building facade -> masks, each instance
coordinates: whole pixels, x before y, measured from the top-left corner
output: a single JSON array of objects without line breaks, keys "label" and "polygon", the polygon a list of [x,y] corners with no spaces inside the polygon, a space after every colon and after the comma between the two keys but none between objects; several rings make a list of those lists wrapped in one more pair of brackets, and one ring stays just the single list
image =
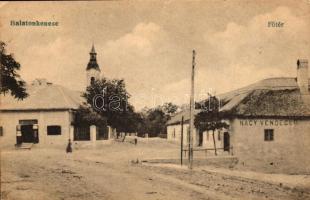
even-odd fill
[{"label": "building facade", "polygon": [[75,91],[70,90],[62,86],[53,84],[48,82],[44,79],[36,79],[32,84],[28,84],[26,87],[29,96],[20,102],[10,96],[1,97],[0,120],[0,125],[2,130],[0,138],[1,146],[12,146],[21,143],[37,143],[38,145],[57,144],[63,144],[67,143],[69,138],[72,138],[73,127],[71,125],[74,118],[74,111],[81,105],[83,100],[80,93]]},{"label": "building facade", "polygon": [[[81,129],[73,124],[75,112],[85,101],[81,96],[82,92],[71,90],[62,86],[51,83],[44,79],[36,79],[30,84],[26,84],[26,90],[29,95],[28,97],[20,101],[15,99],[9,95],[1,95],[0,118],[0,147],[12,147],[17,144],[19,145],[25,143],[34,143],[38,146],[51,145],[64,145],[68,143],[68,139],[75,140],[80,140],[80,135],[87,135],[86,140],[109,139],[111,130],[107,127],[101,128],[100,129],[93,126]],[[100,78],[100,69],[97,62],[95,49],[93,45],[90,54],[90,59],[86,69],[87,87],[94,81]]]},{"label": "building facade", "polygon": [[[289,78],[283,77],[266,79],[240,89],[217,96],[223,103],[220,109],[220,113],[223,117],[223,119],[229,126],[229,128],[215,131],[214,135],[216,147],[224,151],[228,151],[238,157],[240,163],[245,166],[256,168],[267,168],[273,171],[282,171],[288,173],[310,173],[310,157],[306,156],[310,149],[310,104],[308,66],[308,60],[297,60],[297,74],[296,78]],[[173,117],[168,123],[167,134],[168,140],[181,141],[178,136],[180,131],[180,115],[185,117],[185,123],[188,124],[188,111],[184,111]],[[194,146],[204,148],[214,148],[213,135],[211,131],[200,133],[196,130],[194,133]],[[187,139],[183,140],[186,144]]]}]

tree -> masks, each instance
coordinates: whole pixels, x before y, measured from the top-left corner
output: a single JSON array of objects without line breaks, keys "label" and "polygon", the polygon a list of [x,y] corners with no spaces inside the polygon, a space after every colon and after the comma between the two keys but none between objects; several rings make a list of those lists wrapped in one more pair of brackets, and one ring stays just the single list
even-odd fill
[{"label": "tree", "polygon": [[150,137],[155,137],[161,134],[166,134],[166,125],[167,121],[171,118],[171,115],[175,113],[179,108],[178,106],[171,103],[165,103],[152,109],[150,109],[144,108],[142,112],[140,114],[138,135],[143,135],[146,133],[148,133]]},{"label": "tree", "polygon": [[215,155],[217,155],[217,151],[214,134],[215,130],[219,130],[224,128],[228,128],[228,124],[222,121],[222,118],[219,111],[220,101],[214,96],[210,96],[210,97],[206,102],[205,100],[204,105],[201,106],[204,108],[201,112],[196,115],[194,122],[195,127],[201,132],[208,131],[212,130],[213,141],[215,153]]},{"label": "tree", "polygon": [[0,94],[5,94],[9,92],[15,98],[19,99],[23,99],[27,97],[28,95],[26,91],[25,84],[25,82],[21,79],[19,74],[16,72],[21,69],[19,68],[21,67],[19,63],[14,59],[12,54],[6,54],[6,52],[5,48],[6,44],[4,42],[0,41],[0,81]]},{"label": "tree", "polygon": [[147,119],[146,121],[148,124],[148,132],[152,138],[153,137],[157,136],[160,134],[164,134],[166,131],[166,123],[169,119],[170,117],[163,112],[161,108],[154,108],[156,109],[151,109],[148,113]]},{"label": "tree", "polygon": [[162,107],[161,105],[162,110],[165,114],[170,116],[174,114],[179,108],[178,106],[170,102],[168,103],[164,103]]},{"label": "tree", "polygon": [[137,125],[138,115],[134,111],[134,107],[129,104],[128,100],[130,96],[126,89],[124,80],[119,80],[115,79],[111,80],[105,78],[95,81],[94,83],[87,87],[86,91],[83,95],[86,99],[88,104],[99,114],[107,119],[107,124],[114,128],[115,128],[118,133],[123,132],[127,133],[130,132],[135,132],[137,129]]},{"label": "tree", "polygon": [[84,125],[88,126],[93,125],[97,125],[95,126],[106,124],[106,118],[101,116],[101,115],[96,112],[90,107],[84,106],[80,106],[76,111],[75,113],[74,124]]},{"label": "tree", "polygon": [[148,124],[147,122],[146,115],[144,115],[144,114],[140,112],[141,113],[136,113],[138,114],[137,121],[137,133],[139,137],[141,137],[145,136],[146,133],[147,135],[148,131]]}]

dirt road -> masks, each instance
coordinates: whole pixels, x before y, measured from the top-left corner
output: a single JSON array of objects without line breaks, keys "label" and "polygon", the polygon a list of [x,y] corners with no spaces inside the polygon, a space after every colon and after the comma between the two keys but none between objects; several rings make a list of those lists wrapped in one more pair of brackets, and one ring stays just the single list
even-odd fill
[{"label": "dirt road", "polygon": [[[272,199],[290,200],[301,199],[310,199],[310,189],[303,187],[293,187],[233,176],[220,174],[200,169],[190,171],[185,168],[156,166],[140,164],[142,159],[172,157],[177,156],[178,151],[174,145],[146,143],[137,146],[127,143],[116,143],[92,149],[77,149],[70,155],[61,150],[53,149],[37,149],[17,151],[15,150],[2,152],[2,159],[1,168],[2,172],[1,183],[1,189],[2,199],[23,200],[37,200],[72,199],[141,200],[171,199],[186,200],[193,199],[197,200],[202,199]],[[155,148],[159,146],[163,145],[162,148]]]}]

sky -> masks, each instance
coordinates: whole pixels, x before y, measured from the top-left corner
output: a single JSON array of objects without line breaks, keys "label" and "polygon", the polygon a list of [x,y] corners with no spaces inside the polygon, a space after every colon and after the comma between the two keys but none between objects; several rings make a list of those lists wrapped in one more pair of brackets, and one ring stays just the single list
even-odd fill
[{"label": "sky", "polygon": [[[206,0],[168,1],[132,1],[58,2],[0,2],[0,40],[7,44],[7,52],[14,54],[15,59],[21,64],[20,76],[29,83],[36,78],[45,78],[49,81],[75,90],[84,91],[86,86],[86,66],[89,60],[89,53],[93,43],[97,52],[97,60],[102,72],[102,76],[112,79],[124,78],[127,89],[131,95],[130,101],[138,110],[146,106],[150,108],[168,101],[181,105],[189,102],[192,50],[196,49],[196,60],[195,83],[196,99],[202,99],[207,98],[207,92],[218,94],[236,89],[266,78],[277,77],[296,77],[296,62],[298,58],[310,59],[310,0],[278,0],[270,1],[264,0],[258,1],[236,0]],[[10,26],[10,20],[59,21],[59,27],[22,27]],[[268,27],[268,21],[283,22],[284,26],[280,28]]]}]

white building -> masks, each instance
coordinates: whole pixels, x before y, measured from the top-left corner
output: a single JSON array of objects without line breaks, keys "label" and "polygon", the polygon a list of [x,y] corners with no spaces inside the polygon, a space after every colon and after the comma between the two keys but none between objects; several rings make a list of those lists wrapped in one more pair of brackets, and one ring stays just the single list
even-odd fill
[{"label": "white building", "polygon": [[[243,88],[227,93],[218,96],[222,103],[220,111],[229,126],[227,130],[215,131],[216,148],[221,148],[225,151],[232,151],[235,156],[237,156],[240,162],[250,167],[267,167],[285,172],[294,173],[300,172],[305,173],[310,173],[310,157],[306,155],[310,152],[310,100],[309,93],[308,60],[298,60],[297,65],[297,78],[272,78],[263,80]],[[188,125],[188,110],[175,116],[168,122],[167,135],[168,140],[175,140],[180,141],[180,119],[183,114]],[[203,148],[214,148],[213,139],[211,133],[199,133],[195,130],[194,137],[194,144]]]},{"label": "white building", "polygon": [[[98,131],[92,127],[93,128],[87,127],[83,130],[85,132],[77,132],[75,128],[72,124],[74,120],[74,111],[82,105],[84,100],[81,96],[81,92],[71,90],[59,85],[53,84],[43,79],[37,79],[32,83],[26,85],[26,90],[29,95],[28,97],[22,100],[17,100],[9,95],[1,95],[0,118],[0,147],[11,147],[16,144],[25,143],[35,143],[38,145],[42,145],[59,144],[63,145],[68,143],[68,139],[74,140],[82,137],[76,137],[76,134],[86,134],[88,140],[96,140],[96,136],[98,136]],[[96,60],[96,53],[93,45],[90,54],[90,60],[86,69],[87,85],[91,84],[91,82],[100,77],[100,69]]]},{"label": "white building", "polygon": [[[73,111],[79,107],[83,100],[79,92],[74,91],[67,89],[62,86],[50,83],[43,79],[38,79],[26,87],[29,96],[23,100],[19,101],[8,95],[1,98],[0,119],[2,133],[0,137],[1,146],[12,146],[19,142],[44,144],[67,143],[70,136],[70,132],[73,132],[73,128],[71,124],[73,120]],[[19,137],[21,141],[17,141]]]}]

